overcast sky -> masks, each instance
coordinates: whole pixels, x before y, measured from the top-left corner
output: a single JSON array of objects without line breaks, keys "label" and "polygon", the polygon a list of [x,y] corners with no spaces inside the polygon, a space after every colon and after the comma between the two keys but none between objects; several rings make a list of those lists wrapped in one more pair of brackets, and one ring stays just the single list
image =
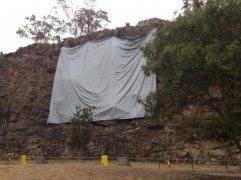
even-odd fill
[{"label": "overcast sky", "polygon": [[[174,11],[180,12],[182,4],[182,0],[97,0],[97,6],[101,9],[107,11],[111,22],[108,28],[112,28],[125,26],[125,23],[128,22],[132,25],[136,25],[138,21],[155,17],[162,19],[168,20],[172,20],[174,16]],[[0,51],[3,51],[4,53],[15,52],[19,47],[23,47],[33,43],[33,41],[21,38],[16,35],[16,30],[20,27],[26,24],[24,18],[33,14],[38,16],[42,16],[48,14],[51,10],[55,3],[55,0],[2,0],[0,3],[0,20],[1,24],[0,35]],[[76,1],[82,1],[80,0],[73,0]]]}]

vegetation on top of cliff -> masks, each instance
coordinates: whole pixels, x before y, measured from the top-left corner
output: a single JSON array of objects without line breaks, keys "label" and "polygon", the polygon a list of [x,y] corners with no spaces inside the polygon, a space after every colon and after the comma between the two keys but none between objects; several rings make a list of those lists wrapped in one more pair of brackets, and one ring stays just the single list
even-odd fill
[{"label": "vegetation on top of cliff", "polygon": [[35,42],[45,43],[48,42],[58,42],[62,40],[62,36],[66,37],[67,36],[72,36],[76,38],[81,35],[86,35],[97,30],[105,28],[106,23],[110,22],[108,18],[108,12],[101,10],[97,10],[95,7],[95,0],[86,0],[85,7],[72,6],[74,5],[67,0],[56,0],[57,5],[53,7],[51,12],[48,15],[38,18],[34,15],[25,18],[27,24],[17,30],[16,32],[20,37],[25,38],[31,39]]},{"label": "vegetation on top of cliff", "polygon": [[143,51],[148,60],[143,69],[146,74],[156,73],[158,77],[158,84],[157,91],[151,94],[142,101],[145,108],[147,117],[163,121],[171,119],[175,115],[181,113],[190,106],[190,104],[201,107],[206,111],[200,119],[195,117],[195,123],[192,118],[190,123],[182,121],[182,133],[197,133],[206,135],[206,138],[214,138],[218,140],[223,141],[235,146],[241,151],[241,147],[240,143],[241,137],[241,48],[241,2],[234,0],[207,0],[203,7],[197,8],[188,8],[172,22],[166,23],[158,32],[153,42],[146,45]]}]

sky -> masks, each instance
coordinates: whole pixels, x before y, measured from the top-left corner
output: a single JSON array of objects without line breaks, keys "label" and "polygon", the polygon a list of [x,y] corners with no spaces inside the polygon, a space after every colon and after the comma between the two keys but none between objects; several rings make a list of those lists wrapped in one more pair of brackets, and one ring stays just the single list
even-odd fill
[{"label": "sky", "polygon": [[[35,43],[31,40],[20,38],[15,32],[21,27],[26,24],[25,17],[31,16],[33,14],[38,17],[43,16],[49,14],[52,8],[56,4],[56,0],[2,0],[0,3],[0,21],[1,25],[0,34],[0,49],[3,53],[7,53],[14,52],[20,47],[24,47],[30,44]],[[174,12],[176,11],[180,12],[182,5],[182,0],[97,0],[96,4],[98,8],[104,10],[108,13],[109,19],[111,22],[108,26],[108,28],[113,28],[125,26],[126,22],[130,22],[130,25],[135,26],[139,21],[155,17],[166,20],[172,20],[174,17]],[[81,0],[72,0],[76,3],[81,2]]]}]

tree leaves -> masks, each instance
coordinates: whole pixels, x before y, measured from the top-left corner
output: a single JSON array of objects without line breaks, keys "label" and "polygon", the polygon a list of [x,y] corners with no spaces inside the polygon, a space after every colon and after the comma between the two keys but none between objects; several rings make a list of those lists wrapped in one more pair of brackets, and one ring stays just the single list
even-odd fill
[{"label": "tree leaves", "polygon": [[[219,132],[219,136],[212,136],[220,140],[222,136],[224,141],[229,138],[230,143],[241,139],[241,133],[236,130],[241,128],[241,113],[240,115],[241,104],[241,30],[240,26],[241,22],[241,4],[233,0],[208,0],[203,8],[187,10],[174,21],[168,23],[161,28],[153,42],[146,45],[143,51],[147,58],[147,62],[143,69],[146,74],[153,73],[157,74],[159,82],[156,96],[156,103],[153,99],[149,102],[147,97],[143,103],[149,117],[151,117],[149,110],[151,106],[150,103],[154,102],[157,107],[160,119],[169,119],[174,115],[183,112],[190,104],[204,108],[208,111],[204,116],[207,122],[215,122],[216,131]],[[206,117],[214,112],[216,117],[211,121]],[[203,125],[202,128],[207,127]]]},{"label": "tree leaves", "polygon": [[60,40],[60,35],[64,34],[66,31],[66,25],[65,25],[63,20],[61,20],[57,17],[51,16],[53,15],[44,16],[39,19],[34,15],[25,18],[29,23],[24,26],[23,27],[18,29],[16,32],[20,37],[32,39],[34,42],[45,43],[52,41],[56,41],[59,42]]},{"label": "tree leaves", "polygon": [[89,0],[86,8],[73,7],[73,5],[69,5],[67,0],[57,0],[57,4],[59,7],[56,6],[52,8],[56,12],[53,14],[49,14],[45,16],[38,18],[34,15],[25,18],[27,24],[17,30],[16,32],[20,37],[32,39],[35,42],[43,43],[50,42],[58,42],[62,40],[62,36],[70,35],[76,37],[81,35],[85,35],[105,27],[104,23],[110,22],[108,19],[108,13],[102,10],[95,10],[94,7],[95,0]]},{"label": "tree leaves", "polygon": [[71,149],[81,150],[85,150],[86,149],[86,145],[90,142],[91,137],[90,124],[92,120],[92,108],[90,107],[83,108],[79,106],[76,106],[76,113],[75,111],[74,116],[71,120],[70,142],[70,144],[69,142]]}]

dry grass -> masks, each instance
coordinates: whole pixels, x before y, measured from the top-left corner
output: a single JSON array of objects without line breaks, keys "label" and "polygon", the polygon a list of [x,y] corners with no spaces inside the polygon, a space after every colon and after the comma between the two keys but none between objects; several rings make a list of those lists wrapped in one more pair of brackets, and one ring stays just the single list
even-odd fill
[{"label": "dry grass", "polygon": [[93,165],[68,164],[63,165],[57,164],[53,164],[37,165],[31,164],[33,165],[4,165],[0,166],[0,180],[10,180],[14,179],[27,180],[71,180],[88,179],[92,180],[93,179],[104,180],[109,179],[120,180],[127,179],[131,180],[138,179],[160,179],[161,174],[162,174],[160,170],[156,169],[146,168],[120,167],[116,166],[109,166],[105,167]]},{"label": "dry grass", "polygon": [[75,163],[68,161],[61,165],[60,163],[56,164],[38,164],[16,165],[0,165],[0,180],[13,180],[17,179],[24,180],[85,180],[125,180],[170,180],[189,180],[193,179],[198,180],[214,180],[212,179],[223,180],[230,179],[235,180],[241,179],[241,177],[229,177],[221,175],[215,176],[208,174],[200,174],[194,173],[190,171],[184,170],[186,166],[172,166],[171,169],[167,169],[162,163],[160,170],[157,163],[137,163],[133,162],[131,167],[124,167],[116,166],[115,162],[111,161],[109,165],[105,167],[95,164],[99,161],[89,161],[85,164]]}]

